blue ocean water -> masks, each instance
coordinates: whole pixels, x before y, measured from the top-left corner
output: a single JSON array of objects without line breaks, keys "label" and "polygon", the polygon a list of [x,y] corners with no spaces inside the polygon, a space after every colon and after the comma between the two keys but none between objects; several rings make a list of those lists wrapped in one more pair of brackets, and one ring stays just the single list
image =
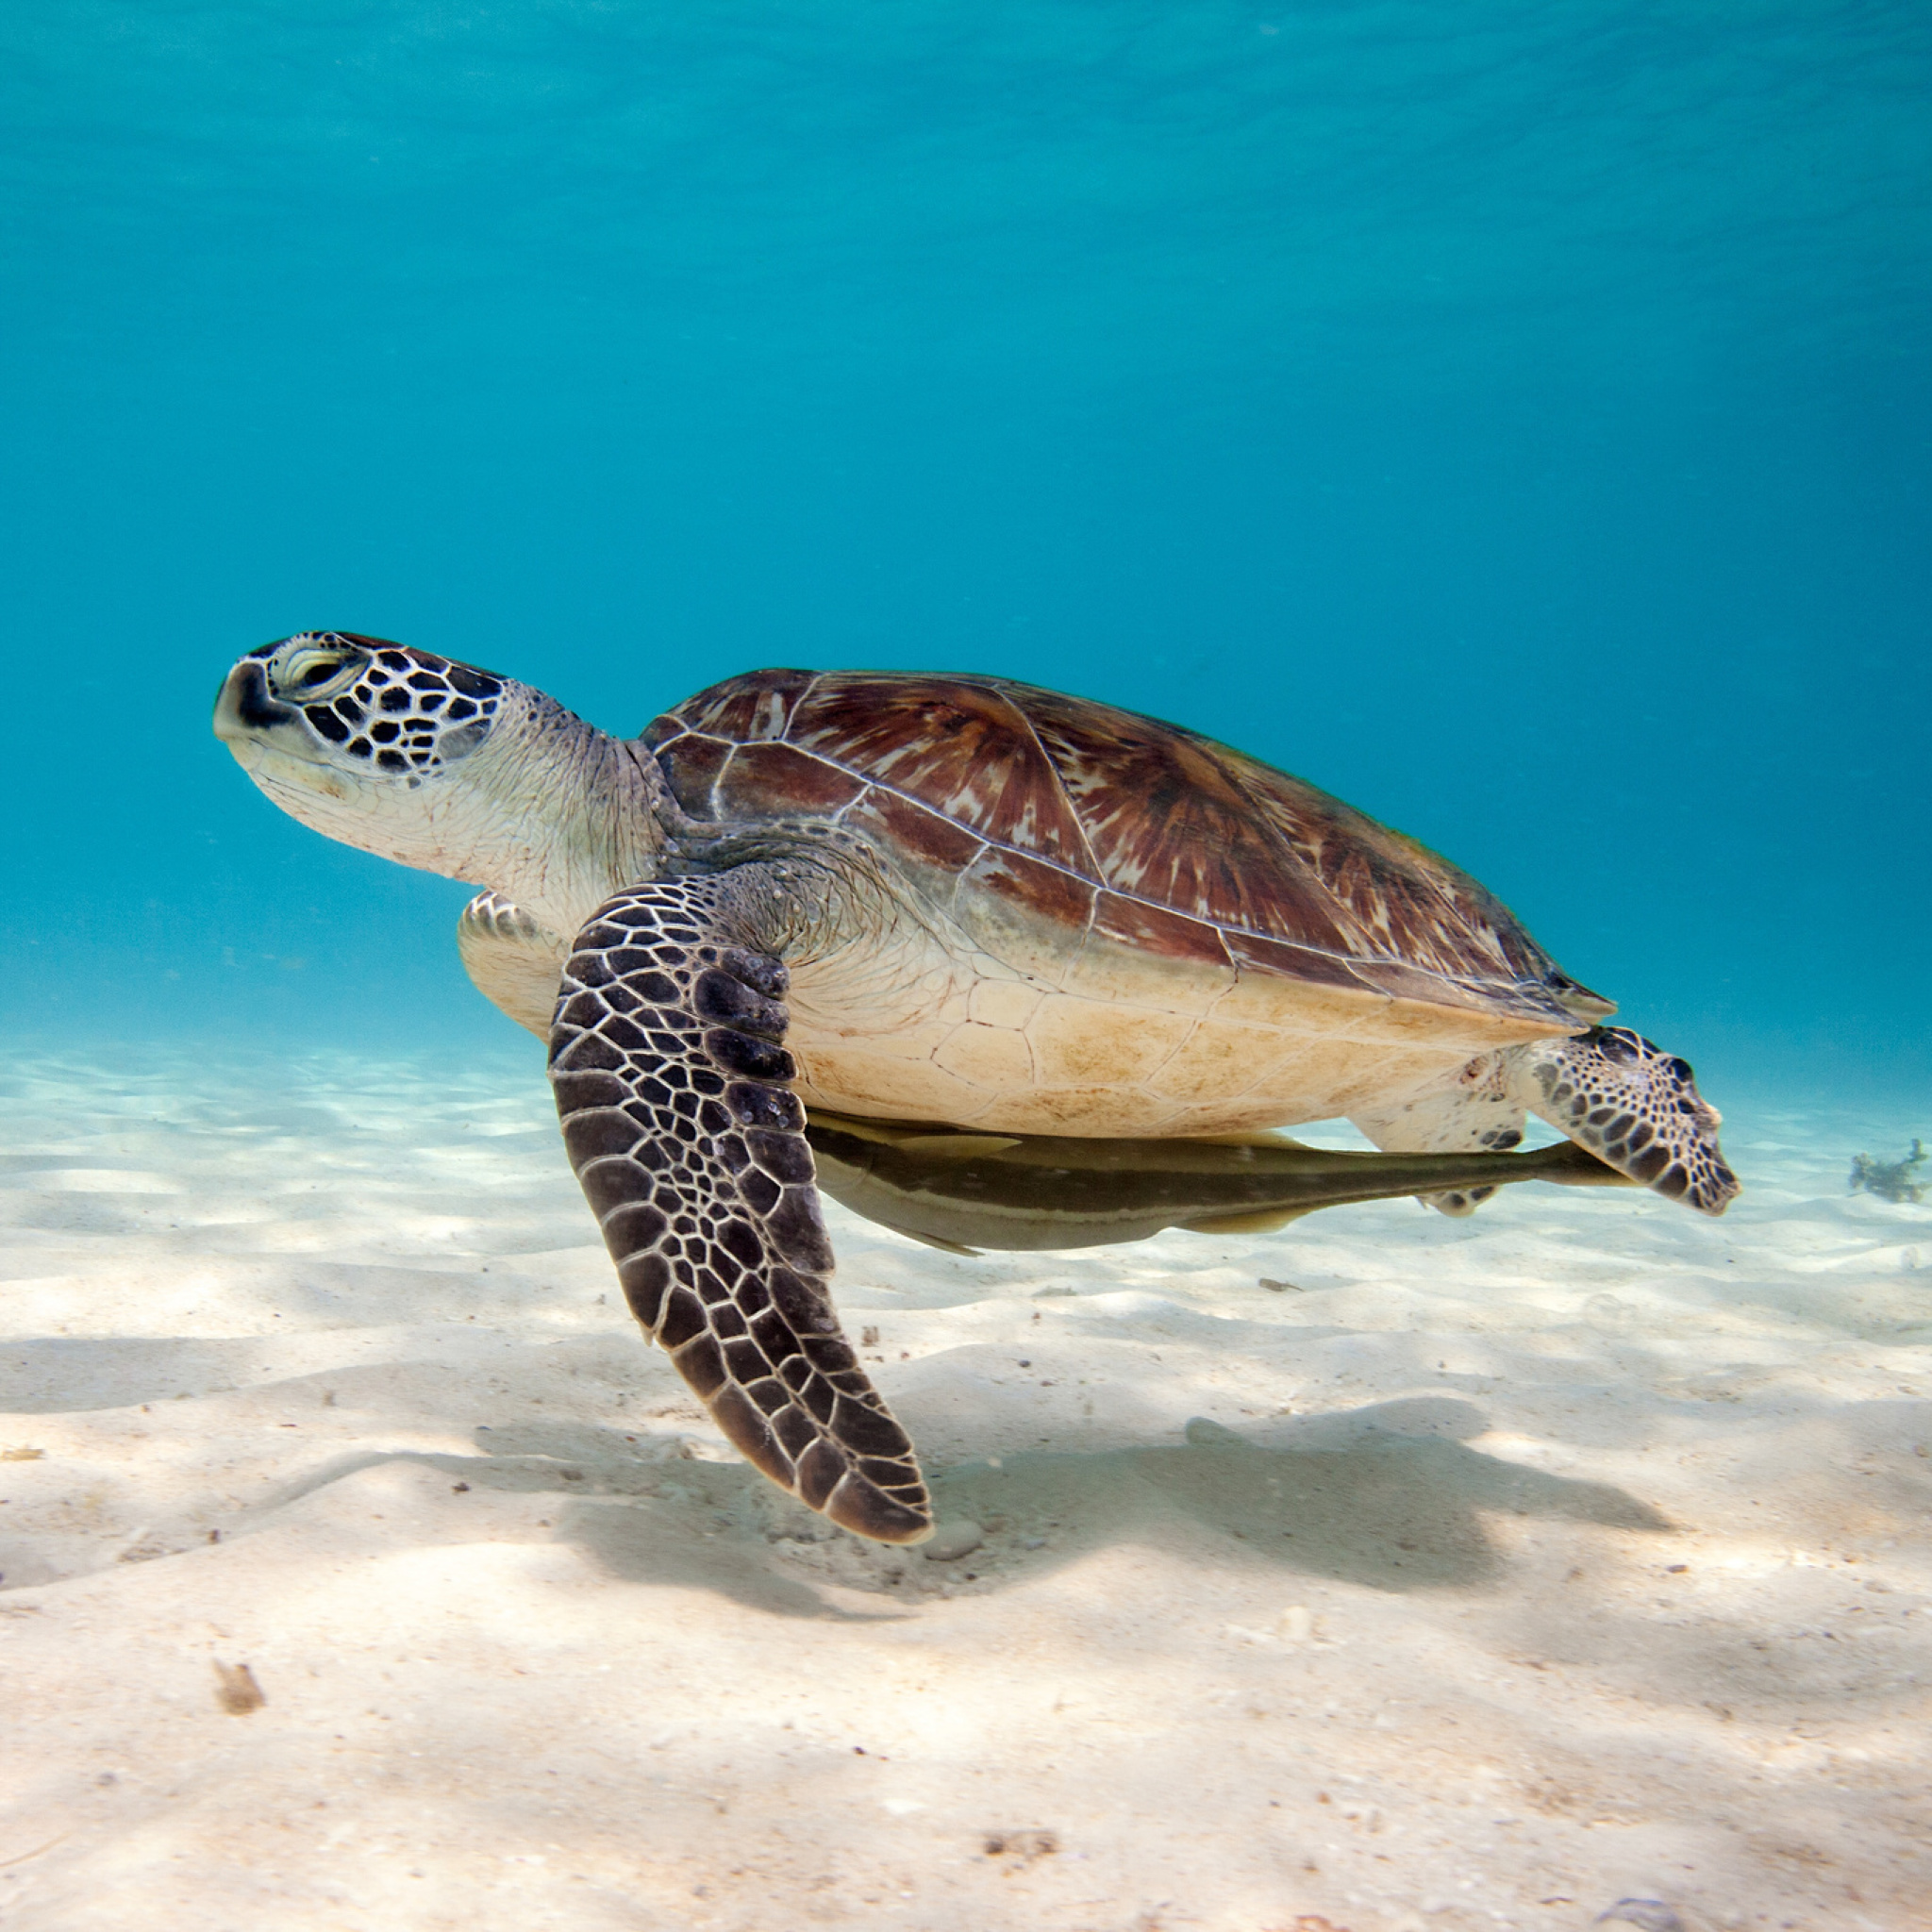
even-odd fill
[{"label": "blue ocean water", "polygon": [[974,669],[1017,675],[1176,718],[1300,773],[1445,852],[1498,891],[1568,968],[1727,1088],[1926,1091],[1928,618],[1932,618],[1932,16],[1922,6],[1819,0],[1135,4],[1129,0],[408,3],[17,0],[0,14],[5,233],[6,882],[0,1013],[16,1040],[488,1044],[509,1031],[461,979],[449,930],[466,891],[321,841],[261,799],[207,728],[215,685],[242,649],[307,625],[373,631],[515,674],[615,731],[731,671],[770,663]]}]

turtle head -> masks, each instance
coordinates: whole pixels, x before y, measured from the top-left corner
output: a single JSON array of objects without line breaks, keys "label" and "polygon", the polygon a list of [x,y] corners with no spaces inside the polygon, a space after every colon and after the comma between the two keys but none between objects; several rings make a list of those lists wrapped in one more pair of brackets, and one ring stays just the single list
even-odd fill
[{"label": "turtle head", "polygon": [[409,865],[506,891],[529,910],[566,918],[589,891],[582,917],[611,889],[602,877],[624,840],[591,808],[611,793],[594,775],[615,750],[610,741],[533,687],[388,640],[337,631],[305,631],[247,653],[230,671],[217,699],[212,727],[260,789],[289,814],[331,838]]},{"label": "turtle head", "polygon": [[213,727],[253,776],[278,763],[313,768],[313,790],[340,798],[340,782],[414,790],[475,753],[490,736],[513,681],[384,640],[334,631],[309,631],[249,652],[230,672],[217,702]]}]

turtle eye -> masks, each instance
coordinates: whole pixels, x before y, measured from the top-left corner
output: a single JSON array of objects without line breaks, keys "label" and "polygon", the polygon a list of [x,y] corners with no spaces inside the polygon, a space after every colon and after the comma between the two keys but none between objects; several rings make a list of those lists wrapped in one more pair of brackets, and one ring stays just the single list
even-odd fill
[{"label": "turtle eye", "polygon": [[272,679],[279,696],[305,702],[333,697],[348,687],[366,660],[363,653],[337,645],[308,644],[293,648],[273,667]]}]

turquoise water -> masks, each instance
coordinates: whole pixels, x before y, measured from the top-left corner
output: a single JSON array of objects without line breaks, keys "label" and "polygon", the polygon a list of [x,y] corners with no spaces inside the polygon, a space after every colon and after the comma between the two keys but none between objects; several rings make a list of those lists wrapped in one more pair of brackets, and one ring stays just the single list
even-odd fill
[{"label": "turquoise water", "polygon": [[765,663],[965,668],[1014,675],[1177,718],[1301,773],[1443,850],[1499,891],[1570,970],[1699,1066],[1706,1088],[1924,1091],[1932,400],[1932,14],[1903,4],[973,5],[91,5],[19,0],[0,16],[0,88],[7,92],[5,588],[10,712],[0,1014],[18,1040],[510,1043],[459,974],[448,928],[465,891],[321,841],[262,800],[207,730],[215,684],[241,650],[306,625],[382,633],[524,676],[613,730],[729,672]]}]

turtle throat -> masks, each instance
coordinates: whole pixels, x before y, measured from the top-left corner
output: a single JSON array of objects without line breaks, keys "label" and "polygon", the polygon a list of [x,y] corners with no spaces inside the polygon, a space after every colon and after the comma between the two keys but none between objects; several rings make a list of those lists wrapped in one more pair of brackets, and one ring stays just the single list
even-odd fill
[{"label": "turtle throat", "polygon": [[487,740],[439,785],[429,781],[414,793],[425,840],[417,855],[391,854],[402,861],[498,891],[542,925],[568,939],[576,933],[598,905],[621,888],[656,877],[664,837],[658,811],[664,787],[656,764],[529,687],[507,682],[503,708]]}]

